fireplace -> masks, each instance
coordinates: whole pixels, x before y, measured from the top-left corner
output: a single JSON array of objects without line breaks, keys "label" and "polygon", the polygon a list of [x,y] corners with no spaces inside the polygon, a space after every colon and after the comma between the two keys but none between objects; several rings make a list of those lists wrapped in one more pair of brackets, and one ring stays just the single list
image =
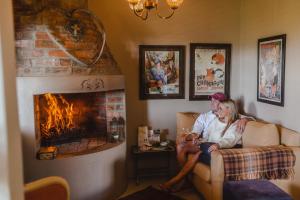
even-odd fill
[{"label": "fireplace", "polygon": [[124,141],[125,137],[125,94],[124,90],[110,90],[110,91],[75,93],[46,93],[34,95],[34,114],[36,138],[37,156],[38,159],[52,159],[95,152],[115,146]]}]

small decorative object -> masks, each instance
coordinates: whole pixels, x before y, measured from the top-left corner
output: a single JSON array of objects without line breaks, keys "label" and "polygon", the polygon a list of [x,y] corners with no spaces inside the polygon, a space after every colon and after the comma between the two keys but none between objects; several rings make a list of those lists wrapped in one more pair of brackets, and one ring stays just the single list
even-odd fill
[{"label": "small decorative object", "polygon": [[229,97],[230,89],[230,70],[231,48],[231,44],[217,44],[195,43],[190,43],[190,89],[189,100],[208,100],[209,95],[213,94],[217,92],[221,92]]},{"label": "small decorative object", "polygon": [[138,147],[140,148],[144,146],[144,145],[149,143],[148,138],[148,127],[146,126],[142,126],[138,127]]},{"label": "small decorative object", "polygon": [[156,129],[158,130],[154,130],[154,134],[152,138],[153,138],[153,143],[155,144],[159,144],[160,142],[160,129]]},{"label": "small decorative object", "polygon": [[123,117],[119,116],[118,119],[118,132],[120,137],[119,138],[120,141],[123,141],[125,138],[125,121]]},{"label": "small decorative object", "polygon": [[158,7],[159,1],[157,0],[127,0],[131,9],[133,10],[134,14],[144,20],[145,20],[148,18],[148,14],[151,9],[155,9],[156,11],[157,16],[163,19],[168,19],[172,17],[175,11],[183,2],[183,0],[166,0],[166,1],[169,6],[171,10],[171,12],[170,14],[166,16],[162,16],[158,11]]},{"label": "small decorative object", "polygon": [[117,132],[113,132],[112,135],[112,140],[113,142],[117,142],[119,139],[119,134]]},{"label": "small decorative object", "polygon": [[103,89],[104,87],[104,81],[100,78],[95,78],[93,79],[86,79],[81,82],[81,85],[82,89],[91,90],[96,90]]},{"label": "small decorative object", "polygon": [[115,142],[117,137],[117,141],[119,138],[118,125],[118,121],[116,117],[113,117],[111,121],[110,122],[110,128],[111,138],[111,142]]},{"label": "small decorative object", "polygon": [[139,48],[140,74],[140,99],[184,99],[184,82],[185,60],[185,46],[167,46],[159,45],[161,46],[149,45],[140,45]]},{"label": "small decorative object", "polygon": [[53,146],[49,147],[40,147],[39,151],[37,153],[37,159],[42,160],[52,160],[56,158],[57,152],[57,147]]},{"label": "small decorative object", "polygon": [[84,26],[79,20],[75,19],[69,19],[69,20],[65,27],[66,29],[71,35],[74,39],[74,40],[78,42],[81,38],[83,36],[84,30]]},{"label": "small decorative object", "polygon": [[257,88],[257,101],[271,104],[280,106],[284,106],[284,89],[285,67],[285,58],[286,38],[286,34],[266,38],[258,39],[258,55]]},{"label": "small decorative object", "polygon": [[168,142],[162,142],[161,141],[160,146],[165,147],[168,145]]}]

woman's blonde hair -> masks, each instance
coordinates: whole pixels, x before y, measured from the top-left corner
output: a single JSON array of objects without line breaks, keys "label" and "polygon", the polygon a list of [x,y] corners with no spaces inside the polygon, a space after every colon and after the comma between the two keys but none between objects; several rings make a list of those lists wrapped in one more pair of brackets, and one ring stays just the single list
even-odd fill
[{"label": "woman's blonde hair", "polygon": [[227,99],[229,100],[226,100],[220,103],[222,104],[228,109],[230,110],[229,122],[233,123],[235,121],[238,119],[238,112],[237,107],[235,103],[232,99]]},{"label": "woman's blonde hair", "polygon": [[238,112],[237,107],[235,103],[232,99],[230,99],[220,102],[222,104],[228,109],[230,110],[230,114],[227,125],[223,131],[222,134],[222,137],[233,122],[234,123],[238,118]]}]

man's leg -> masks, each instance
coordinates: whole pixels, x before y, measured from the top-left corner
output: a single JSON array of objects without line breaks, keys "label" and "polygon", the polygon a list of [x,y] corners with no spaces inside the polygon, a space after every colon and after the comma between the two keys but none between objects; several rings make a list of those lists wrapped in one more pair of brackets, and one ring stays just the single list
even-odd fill
[{"label": "man's leg", "polygon": [[183,168],[184,163],[185,164],[187,157],[186,153],[187,154],[186,150],[182,144],[180,144],[176,146],[177,154],[177,160],[181,168],[182,166]]},{"label": "man's leg", "polygon": [[177,152],[177,159],[180,166],[180,167],[184,166],[184,165],[186,162],[187,158],[187,154],[191,153],[193,154],[199,152],[199,146],[194,144],[193,142],[188,142],[184,144],[179,144],[176,146]]}]

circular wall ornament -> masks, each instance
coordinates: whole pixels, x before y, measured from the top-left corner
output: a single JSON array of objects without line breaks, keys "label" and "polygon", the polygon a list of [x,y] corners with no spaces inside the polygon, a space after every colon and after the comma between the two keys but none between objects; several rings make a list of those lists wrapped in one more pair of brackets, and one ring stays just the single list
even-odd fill
[{"label": "circular wall ornament", "polygon": [[[106,36],[103,25],[97,17],[93,13],[88,10],[84,9],[76,9],[69,12],[65,11],[61,9],[57,9],[60,13],[64,15],[65,20],[64,21],[65,24],[59,24],[49,25],[46,31],[52,41],[67,55],[75,62],[81,66],[88,67],[98,62],[103,52],[105,45],[106,40]],[[82,54],[90,56],[86,58],[82,56],[80,57]],[[68,37],[65,37],[66,33]],[[70,46],[70,41],[72,41]],[[63,29],[60,27],[64,27]]]}]

